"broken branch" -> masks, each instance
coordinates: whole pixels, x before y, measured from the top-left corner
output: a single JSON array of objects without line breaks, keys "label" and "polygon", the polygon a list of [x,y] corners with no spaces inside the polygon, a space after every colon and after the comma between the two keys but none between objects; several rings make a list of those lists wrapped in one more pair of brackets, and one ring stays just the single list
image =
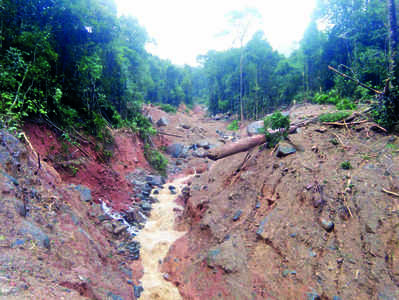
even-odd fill
[{"label": "broken branch", "polygon": [[175,137],[184,138],[183,136],[173,134],[161,131],[158,131],[159,134],[169,136]]},{"label": "broken branch", "polygon": [[383,192],[390,195],[397,197],[399,197],[399,194],[385,189],[382,189],[382,193]]},{"label": "broken branch", "polygon": [[384,92],[380,91],[379,91],[368,86],[362,83],[358,80],[339,71],[331,66],[328,66],[328,69],[332,70],[332,71],[341,76],[345,78],[355,82],[357,84],[377,94],[384,94]]}]

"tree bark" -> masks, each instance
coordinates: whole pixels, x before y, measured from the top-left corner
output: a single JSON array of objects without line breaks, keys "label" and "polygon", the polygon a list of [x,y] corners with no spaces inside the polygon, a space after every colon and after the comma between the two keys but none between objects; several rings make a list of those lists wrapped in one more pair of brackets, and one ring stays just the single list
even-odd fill
[{"label": "tree bark", "polygon": [[241,45],[240,65],[240,96],[239,94],[240,102],[240,113],[241,121],[245,120],[244,119],[243,108],[243,60],[244,56],[243,51],[243,45]]},{"label": "tree bark", "polygon": [[[217,160],[242,152],[249,150],[266,142],[266,138],[264,134],[255,135],[247,138],[244,138],[234,143],[231,143],[209,150],[207,154],[207,157],[213,160]],[[297,128],[303,127],[311,123],[318,121],[320,117],[315,117],[310,119],[299,122],[291,125],[288,130],[288,134],[295,133]]]},{"label": "tree bark", "polygon": [[214,160],[218,160],[231,155],[242,152],[246,151],[252,148],[262,144],[266,142],[266,138],[264,134],[260,135],[257,135],[247,138],[238,141],[234,143],[226,144],[226,145],[209,150],[207,155],[210,159]]},{"label": "tree bark", "polygon": [[392,83],[396,84],[398,78],[396,78],[396,70],[397,48],[397,43],[398,39],[397,30],[397,22],[396,9],[395,0],[387,0],[388,13],[389,25],[389,56],[390,54],[389,61],[389,79],[390,77]]}]

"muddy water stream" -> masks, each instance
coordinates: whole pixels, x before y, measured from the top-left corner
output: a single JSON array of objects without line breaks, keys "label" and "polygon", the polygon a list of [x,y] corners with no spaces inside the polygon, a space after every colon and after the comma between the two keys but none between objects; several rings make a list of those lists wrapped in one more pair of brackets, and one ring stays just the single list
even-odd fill
[{"label": "muddy water stream", "polygon": [[[184,209],[175,202],[175,201],[180,194],[186,180],[190,177],[180,178],[170,183],[165,184],[163,189],[159,191],[159,195],[151,195],[160,201],[154,204],[152,209],[150,218],[147,221],[144,228],[139,233],[136,238],[140,242],[141,248],[140,252],[142,263],[144,270],[144,274],[141,280],[144,290],[140,299],[150,300],[154,299],[171,300],[177,300],[181,298],[177,288],[171,283],[165,280],[160,270],[160,263],[166,255],[171,245],[178,239],[186,233],[184,232],[174,231],[175,214],[174,209]],[[176,189],[176,193],[172,194],[168,186],[174,186]]]}]

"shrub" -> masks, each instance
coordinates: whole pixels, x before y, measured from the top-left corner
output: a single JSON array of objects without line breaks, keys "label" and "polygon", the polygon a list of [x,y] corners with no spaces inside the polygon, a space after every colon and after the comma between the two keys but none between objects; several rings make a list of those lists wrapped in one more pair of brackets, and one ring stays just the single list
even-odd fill
[{"label": "shrub", "polygon": [[353,169],[352,168],[351,163],[348,161],[343,162],[341,164],[341,168],[345,170]]},{"label": "shrub", "polygon": [[[289,116],[283,116],[281,112],[277,111],[264,119],[264,130],[266,138],[266,144],[268,148],[272,148],[276,146],[280,141],[282,139],[286,136],[287,136],[290,123]],[[267,130],[270,128],[276,132],[272,133],[271,133]]]},{"label": "shrub", "polygon": [[160,104],[159,106],[161,110],[162,110],[168,113],[176,113],[177,111],[176,107],[173,106],[169,104]]},{"label": "shrub", "polygon": [[337,109],[340,110],[353,110],[357,108],[357,105],[353,102],[347,98],[344,98],[336,104]]},{"label": "shrub", "polygon": [[348,111],[338,111],[340,112],[328,113],[327,113],[320,115],[319,120],[322,122],[336,122],[344,119],[350,116],[352,112]]},{"label": "shrub", "polygon": [[144,149],[144,153],[145,157],[149,163],[154,169],[158,171],[163,175],[165,175],[168,162],[168,160],[157,150],[152,148],[148,145],[145,145]]},{"label": "shrub", "polygon": [[331,90],[327,93],[316,93],[312,101],[318,104],[336,104],[340,101],[340,97],[338,95],[336,90]]},{"label": "shrub", "polygon": [[235,120],[227,126],[227,130],[236,131],[239,129],[238,120]]}]

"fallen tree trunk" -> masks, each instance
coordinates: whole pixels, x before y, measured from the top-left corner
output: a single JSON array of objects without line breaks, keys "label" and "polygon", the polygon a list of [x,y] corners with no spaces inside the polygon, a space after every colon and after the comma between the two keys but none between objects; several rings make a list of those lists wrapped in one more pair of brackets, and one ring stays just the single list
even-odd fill
[{"label": "fallen tree trunk", "polygon": [[227,144],[213,149],[209,150],[207,155],[210,159],[214,160],[218,160],[231,155],[249,150],[250,149],[266,142],[266,138],[264,134],[259,134],[261,135],[256,135],[248,138],[242,139],[236,142]]},{"label": "fallen tree trunk", "polygon": [[[207,154],[207,157],[213,160],[218,160],[229,156],[238,153],[246,151],[252,148],[262,144],[266,142],[266,138],[264,134],[255,135],[247,138],[242,139],[234,143],[231,143],[209,150]],[[295,133],[298,128],[303,127],[318,120],[318,117],[316,117],[311,119],[305,120],[291,125],[287,132],[290,134]]]}]

